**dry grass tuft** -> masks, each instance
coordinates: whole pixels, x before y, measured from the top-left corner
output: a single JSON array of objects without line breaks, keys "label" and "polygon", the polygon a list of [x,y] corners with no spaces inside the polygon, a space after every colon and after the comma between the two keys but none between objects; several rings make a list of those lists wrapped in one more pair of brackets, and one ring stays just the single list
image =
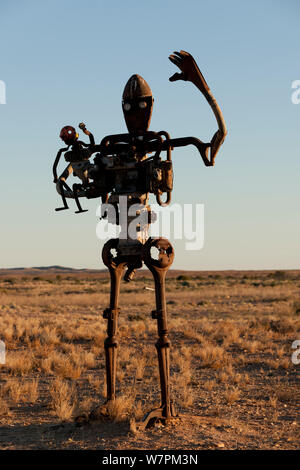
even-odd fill
[{"label": "dry grass tuft", "polygon": [[38,400],[39,394],[38,390],[39,382],[37,379],[28,380],[26,381],[22,381],[16,378],[9,378],[6,382],[2,388],[2,398],[8,399],[11,403],[16,404],[22,402],[27,402],[34,403]]},{"label": "dry grass tuft", "polygon": [[145,358],[141,358],[137,361],[136,374],[136,379],[142,379],[144,375],[146,360],[145,362]]},{"label": "dry grass tuft", "polygon": [[82,367],[75,362],[74,361],[71,355],[63,354],[55,351],[42,363],[44,368],[59,375],[60,377],[64,378],[68,378],[76,380],[81,376],[82,371]]},{"label": "dry grass tuft", "polygon": [[229,363],[229,357],[224,348],[209,344],[207,344],[201,348],[197,352],[197,356],[201,362],[201,367],[206,368],[219,369],[225,365]]},{"label": "dry grass tuft", "polygon": [[232,404],[239,400],[241,393],[241,391],[237,388],[231,388],[233,389],[228,389],[224,392],[224,396],[226,403],[231,405]]},{"label": "dry grass tuft", "polygon": [[38,400],[39,396],[39,380],[35,379],[32,380],[27,382],[26,387],[26,391],[28,400],[32,403],[34,403]]},{"label": "dry grass tuft", "polygon": [[65,421],[70,420],[74,413],[77,403],[77,399],[75,389],[73,385],[69,385],[66,381],[64,381],[60,378],[56,378],[53,382],[49,390],[51,398],[50,407],[60,420]]},{"label": "dry grass tuft", "polygon": [[138,401],[135,405],[133,409],[134,417],[136,421],[140,421],[144,417],[145,413],[142,402],[140,401]]},{"label": "dry grass tuft", "polygon": [[11,414],[7,401],[0,395],[0,417],[4,417],[12,415]]},{"label": "dry grass tuft", "polygon": [[273,396],[269,398],[269,402],[271,407],[276,408],[278,404],[278,400],[276,396]]},{"label": "dry grass tuft", "polygon": [[117,397],[114,401],[110,401],[108,404],[107,409],[109,418],[114,422],[118,422],[126,420],[131,413],[133,408],[134,396],[130,396],[122,395],[124,396]]},{"label": "dry grass tuft", "polygon": [[28,374],[32,370],[33,370],[35,366],[35,362],[34,357],[32,353],[27,351],[9,351],[6,355],[6,365],[9,372],[13,375],[19,375],[23,376]]},{"label": "dry grass tuft", "polygon": [[214,380],[210,380],[206,381],[203,385],[203,388],[208,391],[212,391],[216,386],[216,381]]}]

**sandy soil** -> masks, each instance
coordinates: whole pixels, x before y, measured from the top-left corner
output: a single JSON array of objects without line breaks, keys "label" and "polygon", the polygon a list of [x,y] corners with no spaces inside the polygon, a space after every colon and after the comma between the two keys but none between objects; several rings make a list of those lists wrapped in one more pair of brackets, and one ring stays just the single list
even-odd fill
[{"label": "sandy soil", "polygon": [[97,422],[79,423],[75,419],[105,400],[105,372],[103,346],[107,326],[100,312],[108,305],[109,283],[106,273],[16,273],[12,271],[0,274],[0,338],[6,343],[6,364],[0,366],[0,449],[295,449],[299,448],[299,366],[292,363],[292,342],[300,338],[300,272],[200,272],[186,273],[170,272],[167,285],[169,336],[172,342],[171,359],[171,376],[172,398],[179,416],[169,427],[158,423],[150,429],[137,432],[135,423],[140,421],[144,413],[159,405],[160,393],[155,346],[156,325],[149,315],[154,306],[153,280],[142,271],[134,283],[122,285],[117,386],[119,397],[110,417]]}]

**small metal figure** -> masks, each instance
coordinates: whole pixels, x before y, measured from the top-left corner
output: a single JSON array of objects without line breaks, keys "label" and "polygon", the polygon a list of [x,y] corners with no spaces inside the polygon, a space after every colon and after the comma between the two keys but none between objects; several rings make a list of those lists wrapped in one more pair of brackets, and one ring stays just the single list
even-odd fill
[{"label": "small metal figure", "polygon": [[[68,147],[66,148],[61,148],[58,152],[53,167],[54,184],[56,182],[56,187],[59,194],[61,195],[64,206],[54,210],[58,211],[69,209],[65,197],[74,198],[78,209],[77,213],[87,212],[82,209],[78,197],[78,193],[82,188],[87,187],[89,181],[88,177],[89,159],[92,153],[92,148],[94,147],[95,143],[92,133],[87,130],[84,123],[80,123],[79,127],[85,134],[89,136],[90,142],[89,144],[77,140],[79,136],[74,127],[70,126],[66,126],[61,129],[60,137]],[[63,151],[65,159],[69,164],[59,178],[57,176],[57,167]],[[67,185],[66,180],[73,171],[73,175],[81,179],[82,184],[73,184],[72,189]],[[71,151],[69,149],[71,145]]]},{"label": "small metal figure", "polygon": [[[138,75],[132,75],[124,88],[122,106],[128,133],[106,136],[98,146],[91,140],[89,154],[97,152],[93,164],[89,162],[80,175],[76,166],[76,171],[82,182],[77,193],[78,197],[94,198],[101,196],[103,202],[107,202],[119,210],[121,201],[125,198],[128,209],[126,221],[119,216],[113,221],[121,227],[122,238],[107,240],[102,251],[102,258],[110,273],[111,281],[110,304],[103,315],[107,322],[107,337],[105,341],[107,402],[115,400],[116,394],[115,382],[116,372],[117,338],[119,307],[119,296],[121,277],[126,267],[125,281],[133,278],[135,270],[145,264],[153,274],[155,285],[156,308],[152,313],[152,318],[157,320],[158,338],[156,345],[159,367],[161,391],[161,406],[146,415],[143,421],[143,427],[158,419],[167,424],[176,414],[170,398],[169,373],[169,359],[170,341],[168,337],[165,285],[166,274],[173,261],[174,250],[170,242],[164,238],[150,238],[148,234],[149,226],[153,220],[153,213],[148,203],[149,193],[154,194],[159,205],[164,206],[170,204],[173,185],[173,174],[171,152],[174,148],[190,145],[196,146],[206,166],[213,166],[216,155],[227,133],[225,123],[220,109],[193,57],[184,50],[173,54],[168,58],[182,71],[170,77],[170,81],[184,80],[192,82],[206,98],[214,113],[218,124],[218,129],[209,143],[205,143],[195,137],[187,137],[171,139],[166,131],[154,132],[149,130],[154,100],[149,86],[143,78]],[[71,164],[60,177],[57,189],[62,196],[66,209],[65,197],[75,197],[64,181],[72,170],[75,162],[87,162],[88,158],[78,158],[72,155],[68,160]],[[138,213],[144,215],[144,222],[137,225],[134,237],[129,234],[131,222]],[[73,144],[72,150],[76,154],[76,138],[74,132],[67,131],[67,136],[63,133],[64,140],[68,145]],[[103,405],[90,414],[92,418],[104,412]],[[61,149],[57,157],[55,169],[61,153],[67,149]],[[163,193],[167,194],[163,202],[162,198]],[[140,205],[136,212],[135,204]],[[80,145],[79,155],[83,151]],[[152,254],[156,250],[157,255]]]}]

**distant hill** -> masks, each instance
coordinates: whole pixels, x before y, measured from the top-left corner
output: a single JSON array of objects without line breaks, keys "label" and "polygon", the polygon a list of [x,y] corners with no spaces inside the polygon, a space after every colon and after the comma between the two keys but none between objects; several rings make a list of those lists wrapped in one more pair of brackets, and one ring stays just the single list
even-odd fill
[{"label": "distant hill", "polygon": [[[81,268],[79,269],[56,265],[51,266],[38,266],[32,267],[0,268],[0,277],[25,276],[34,277],[45,276],[52,278],[59,275],[67,275],[77,277],[98,277],[109,276],[108,269],[91,269]],[[171,268],[168,273],[168,277],[175,277],[182,274],[183,275],[213,277],[215,278],[231,276],[233,278],[240,278],[244,276],[254,277],[261,276],[266,277],[275,275],[275,279],[283,278],[287,275],[289,277],[300,277],[300,270],[278,270],[274,269],[270,270],[185,270],[173,269]],[[144,267],[142,270],[138,270],[139,275],[152,277],[148,269]]]},{"label": "distant hill", "polygon": [[16,275],[20,274],[24,275],[55,274],[76,274],[83,273],[88,274],[97,273],[101,273],[105,271],[104,269],[99,270],[93,269],[87,269],[83,268],[79,269],[61,266],[57,265],[51,266],[38,266],[26,268],[25,267],[7,268],[0,268],[0,276],[7,275]]}]

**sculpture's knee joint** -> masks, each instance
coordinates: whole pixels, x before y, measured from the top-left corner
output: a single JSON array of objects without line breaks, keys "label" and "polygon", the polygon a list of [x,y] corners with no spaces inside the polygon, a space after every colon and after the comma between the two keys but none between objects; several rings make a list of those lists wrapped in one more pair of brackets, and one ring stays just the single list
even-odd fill
[{"label": "sculpture's knee joint", "polygon": [[171,344],[171,342],[167,336],[165,335],[158,339],[158,340],[155,345],[157,350],[160,350],[166,348],[170,348]]},{"label": "sculpture's knee joint", "polygon": [[103,312],[103,318],[105,319],[112,320],[116,319],[120,311],[120,308],[113,308],[115,309],[110,308],[106,308]]},{"label": "sculpture's knee joint", "polygon": [[117,348],[118,344],[117,340],[115,336],[107,337],[104,343],[104,346],[106,350],[112,348]]}]

